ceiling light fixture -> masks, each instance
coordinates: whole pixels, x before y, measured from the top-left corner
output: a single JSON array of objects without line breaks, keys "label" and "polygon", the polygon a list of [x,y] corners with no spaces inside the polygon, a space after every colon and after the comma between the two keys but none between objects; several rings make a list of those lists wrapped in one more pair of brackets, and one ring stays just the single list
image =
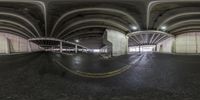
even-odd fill
[{"label": "ceiling light fixture", "polygon": [[166,31],[167,27],[165,26],[161,26],[161,30]]},{"label": "ceiling light fixture", "polygon": [[79,43],[79,40],[77,39],[74,41],[77,43]]},{"label": "ceiling light fixture", "polygon": [[139,29],[135,26],[132,26],[133,31],[134,30],[136,30]]}]

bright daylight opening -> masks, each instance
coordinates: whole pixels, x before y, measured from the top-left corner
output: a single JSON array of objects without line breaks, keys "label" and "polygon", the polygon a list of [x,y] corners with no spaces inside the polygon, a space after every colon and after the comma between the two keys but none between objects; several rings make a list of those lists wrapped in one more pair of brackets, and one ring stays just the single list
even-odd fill
[{"label": "bright daylight opening", "polygon": [[154,45],[145,45],[141,46],[135,46],[129,47],[129,52],[151,52],[155,51],[156,46]]}]

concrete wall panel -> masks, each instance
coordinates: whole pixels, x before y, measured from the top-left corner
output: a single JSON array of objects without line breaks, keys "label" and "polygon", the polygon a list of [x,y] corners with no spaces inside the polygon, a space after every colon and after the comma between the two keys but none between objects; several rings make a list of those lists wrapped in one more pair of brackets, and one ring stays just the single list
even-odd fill
[{"label": "concrete wall panel", "polygon": [[162,43],[157,44],[157,51],[161,52],[172,53],[173,45],[175,39],[172,37],[170,38],[169,38],[161,42]]},{"label": "concrete wall panel", "polygon": [[187,53],[196,53],[196,33],[189,33],[191,34],[186,34],[187,39],[186,43],[187,41]]},{"label": "concrete wall panel", "polygon": [[176,37],[176,45],[175,43],[176,47],[176,53],[186,53],[187,51],[187,41],[186,43],[187,39],[186,36],[188,35],[182,34]]},{"label": "concrete wall panel", "polygon": [[200,53],[200,33],[196,33],[196,39],[197,39],[196,43],[197,49],[197,53]]},{"label": "concrete wall panel", "polygon": [[1,40],[0,45],[0,53],[7,53],[7,49],[8,49],[7,45],[6,41],[7,43],[7,41],[6,37],[0,35],[0,42]]},{"label": "concrete wall panel", "polygon": [[[8,51],[8,47],[9,49],[9,50],[11,53],[26,52],[30,52],[29,47],[28,39],[27,41],[26,39],[10,34],[4,33],[0,33],[0,42],[1,40],[0,45],[0,53],[7,53]],[[30,51],[38,51],[43,49],[41,48],[37,45],[33,43],[29,43],[31,44],[31,48],[32,50]]]},{"label": "concrete wall panel", "polygon": [[170,38],[158,44],[157,45],[157,51],[160,52],[167,52],[171,53],[169,52],[180,53],[200,53],[200,33],[196,32],[192,32],[194,33],[187,33],[176,36],[173,40],[173,38]]},{"label": "concrete wall panel", "polygon": [[107,41],[109,41],[112,45],[112,55],[114,56],[118,56],[122,55],[127,54],[128,50],[128,39],[125,34],[122,33],[114,30],[111,30],[107,29],[105,33],[107,35],[105,36]]},{"label": "concrete wall panel", "polygon": [[198,46],[198,42],[200,42],[199,39],[198,41],[200,35],[199,35],[200,33],[195,33],[196,32],[192,33],[187,33],[179,35],[176,37],[176,53],[197,53],[199,52],[198,48],[199,50]]}]

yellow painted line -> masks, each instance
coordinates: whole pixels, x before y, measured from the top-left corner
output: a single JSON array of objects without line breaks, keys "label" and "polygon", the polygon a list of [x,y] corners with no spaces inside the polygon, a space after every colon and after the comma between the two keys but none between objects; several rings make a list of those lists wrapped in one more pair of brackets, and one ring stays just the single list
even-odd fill
[{"label": "yellow painted line", "polygon": [[131,66],[132,65],[127,65],[117,70],[111,71],[112,72],[100,73],[90,73],[78,71],[72,70],[61,63],[61,62],[54,60],[56,63],[66,70],[74,74],[82,77],[95,78],[106,78],[118,75],[128,70]]}]

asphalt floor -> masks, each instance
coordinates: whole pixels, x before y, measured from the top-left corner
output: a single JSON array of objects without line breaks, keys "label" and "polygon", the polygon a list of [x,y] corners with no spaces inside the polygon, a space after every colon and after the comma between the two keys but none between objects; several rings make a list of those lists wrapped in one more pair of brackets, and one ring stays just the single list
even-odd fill
[{"label": "asphalt floor", "polygon": [[[116,57],[109,59],[105,59],[98,55],[86,54],[79,54],[71,55],[47,52],[40,52],[36,53],[23,54],[11,55],[0,55],[0,100],[200,100],[200,56],[196,55],[179,55],[155,53],[138,53],[132,54]],[[101,73],[108,72],[119,69],[124,66],[128,65],[132,66],[129,69],[117,75],[111,77],[103,78],[91,78],[79,76],[72,73],[66,70],[54,61],[59,61],[64,65],[72,70],[77,71],[81,71],[91,73]]]}]

